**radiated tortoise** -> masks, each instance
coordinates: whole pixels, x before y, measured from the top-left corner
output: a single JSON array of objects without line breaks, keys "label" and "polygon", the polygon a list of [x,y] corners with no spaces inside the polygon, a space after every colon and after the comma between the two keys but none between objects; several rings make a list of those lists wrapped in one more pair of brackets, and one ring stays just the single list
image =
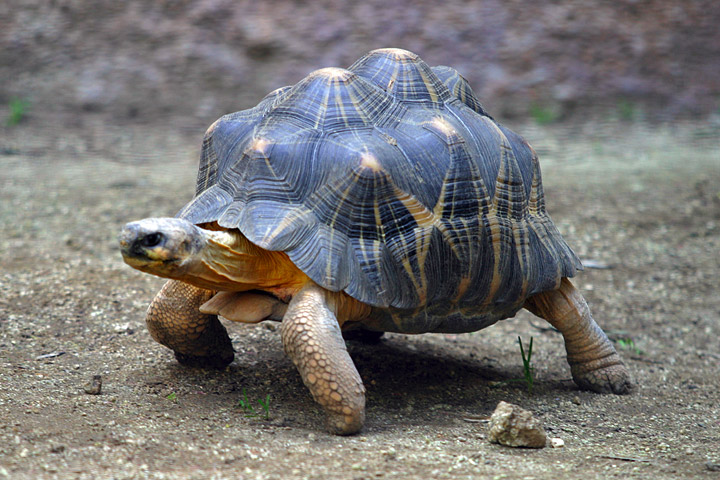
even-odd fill
[{"label": "radiated tortoise", "polygon": [[348,68],[325,68],[311,73],[297,84],[271,92],[254,108],[223,116],[208,129],[203,142],[195,197],[173,218],[150,218],[127,224],[119,237],[124,261],[139,270],[170,279],[152,301],[146,318],[151,337],[173,350],[182,364],[223,367],[233,360],[232,344],[218,316],[241,322],[281,320],[280,334],[285,349],[316,401],[325,409],[332,433],[351,434],[363,427],[366,389],[346,349],[342,332],[469,332],[482,329],[525,308],[548,321],[563,334],[572,376],[579,387],[600,392],[625,393],[632,385],[629,374],[607,337],[594,321],[585,301],[569,280],[582,265],[547,215],[537,155],[524,139],[498,123],[484,111],[465,79],[450,67],[430,67],[416,55],[398,48],[371,51]]}]

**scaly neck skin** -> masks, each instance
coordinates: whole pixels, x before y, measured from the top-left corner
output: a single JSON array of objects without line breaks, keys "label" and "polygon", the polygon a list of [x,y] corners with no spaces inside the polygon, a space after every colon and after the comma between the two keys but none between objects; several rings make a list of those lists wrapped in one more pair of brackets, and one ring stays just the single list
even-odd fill
[{"label": "scaly neck skin", "polygon": [[267,291],[283,300],[288,299],[310,279],[292,263],[285,253],[264,250],[254,245],[237,230],[202,230],[207,243],[200,253],[187,263],[183,276],[178,279],[206,289],[217,291],[233,291],[262,290]]},{"label": "scaly neck skin", "polygon": [[[204,245],[199,252],[186,260],[174,278],[208,290],[216,291],[239,292],[258,290],[269,292],[286,304],[303,286],[314,282],[296,267],[285,253],[261,249],[252,243],[237,230],[221,230],[213,223],[204,228],[199,228]],[[325,303],[335,314],[340,325],[348,321],[358,321],[370,315],[371,308],[342,292],[325,291]]]}]

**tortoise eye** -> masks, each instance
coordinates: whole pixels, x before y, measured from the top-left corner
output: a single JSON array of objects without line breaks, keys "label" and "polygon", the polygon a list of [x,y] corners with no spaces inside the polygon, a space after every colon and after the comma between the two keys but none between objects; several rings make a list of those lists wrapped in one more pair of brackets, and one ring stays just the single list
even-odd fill
[{"label": "tortoise eye", "polygon": [[155,247],[162,243],[164,239],[164,235],[162,233],[157,232],[146,235],[142,238],[140,242],[143,247],[150,248]]}]

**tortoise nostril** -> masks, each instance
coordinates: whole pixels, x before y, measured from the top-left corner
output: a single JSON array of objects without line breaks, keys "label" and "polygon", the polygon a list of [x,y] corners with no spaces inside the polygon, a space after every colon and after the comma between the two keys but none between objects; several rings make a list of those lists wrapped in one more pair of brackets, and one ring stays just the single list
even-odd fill
[{"label": "tortoise nostril", "polygon": [[164,235],[158,232],[154,232],[147,235],[143,237],[140,241],[141,246],[148,248],[156,247],[162,243],[164,239]]}]

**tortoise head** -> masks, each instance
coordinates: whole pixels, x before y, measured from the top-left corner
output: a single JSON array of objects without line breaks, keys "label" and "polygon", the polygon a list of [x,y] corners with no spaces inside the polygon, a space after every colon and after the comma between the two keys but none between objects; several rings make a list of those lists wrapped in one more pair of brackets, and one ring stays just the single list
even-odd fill
[{"label": "tortoise head", "polygon": [[185,273],[206,245],[206,237],[202,230],[186,220],[175,218],[148,218],[126,224],[119,235],[119,241],[124,261],[129,265],[139,270],[156,275],[169,278],[179,278]]}]

